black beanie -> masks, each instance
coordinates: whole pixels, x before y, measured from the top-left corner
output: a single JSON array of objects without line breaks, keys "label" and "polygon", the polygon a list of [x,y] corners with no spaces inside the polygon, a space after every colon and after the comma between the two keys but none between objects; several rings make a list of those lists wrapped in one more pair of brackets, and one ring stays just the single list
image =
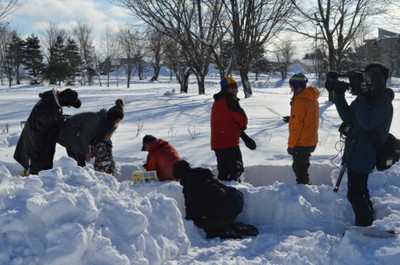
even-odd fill
[{"label": "black beanie", "polygon": [[118,119],[122,120],[124,117],[124,101],[121,99],[117,99],[114,106],[107,111],[107,117],[108,119],[113,121],[117,119]]},{"label": "black beanie", "polygon": [[81,106],[81,102],[78,97],[78,93],[76,91],[69,88],[66,89],[62,91],[58,94],[58,98],[60,106],[71,106],[77,108],[78,108]]},{"label": "black beanie", "polygon": [[371,70],[379,69],[379,72],[380,70],[383,77],[385,82],[388,80],[390,72],[388,68],[382,64],[378,62],[373,62],[375,63],[371,63],[365,67],[365,72],[368,72],[370,75]]},{"label": "black beanie", "polygon": [[173,174],[176,179],[179,180],[183,179],[185,176],[190,170],[191,169],[189,164],[187,161],[183,160],[180,160],[176,162],[173,167]]}]

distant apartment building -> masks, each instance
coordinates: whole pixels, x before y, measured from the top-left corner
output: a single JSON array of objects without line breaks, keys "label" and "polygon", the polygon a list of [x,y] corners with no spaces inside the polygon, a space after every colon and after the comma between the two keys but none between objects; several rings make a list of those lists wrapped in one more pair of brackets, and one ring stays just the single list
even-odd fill
[{"label": "distant apartment building", "polygon": [[378,38],[365,40],[365,44],[357,49],[357,54],[362,60],[363,64],[367,64],[376,61],[381,62],[389,68],[391,72],[391,76],[400,77],[400,34],[382,29],[378,29]]}]

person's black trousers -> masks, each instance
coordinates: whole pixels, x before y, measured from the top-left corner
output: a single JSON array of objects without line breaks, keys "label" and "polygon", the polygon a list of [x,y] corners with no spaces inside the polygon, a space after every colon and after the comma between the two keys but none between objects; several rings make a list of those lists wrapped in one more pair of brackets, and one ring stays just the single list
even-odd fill
[{"label": "person's black trousers", "polygon": [[347,168],[348,184],[347,183],[348,188],[347,197],[352,206],[353,210],[355,214],[355,226],[371,226],[374,219],[374,212],[372,203],[370,200],[370,196],[368,188],[368,178],[369,174],[356,172],[348,169]]},{"label": "person's black trousers", "polygon": [[244,171],[242,156],[239,146],[234,147],[226,148],[215,150],[216,157],[217,159],[218,179],[223,180],[231,180],[240,181],[239,177],[241,176]]}]

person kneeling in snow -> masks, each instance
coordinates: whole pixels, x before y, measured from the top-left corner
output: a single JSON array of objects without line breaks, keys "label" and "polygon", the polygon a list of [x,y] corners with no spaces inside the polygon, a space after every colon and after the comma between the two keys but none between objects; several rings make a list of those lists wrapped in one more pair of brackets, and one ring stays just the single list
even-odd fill
[{"label": "person kneeling in snow", "polygon": [[173,173],[183,187],[183,192],[185,200],[186,214],[186,219],[193,220],[194,224],[199,227],[204,229],[207,238],[212,238],[216,237],[225,238],[241,238],[241,236],[254,236],[258,234],[257,228],[251,225],[235,222],[236,217],[239,215],[243,208],[243,195],[240,191],[233,187],[227,186],[221,183],[215,178],[210,170],[205,168],[191,168],[188,162],[184,160],[180,160],[173,165]]},{"label": "person kneeling in snow", "polygon": [[162,139],[158,139],[152,135],[147,135],[143,137],[142,143],[142,147],[141,151],[147,151],[148,153],[146,160],[146,164],[142,166],[148,171],[156,171],[159,181],[174,181],[176,180],[172,172],[173,165],[181,159],[177,151],[171,144],[166,141]]}]

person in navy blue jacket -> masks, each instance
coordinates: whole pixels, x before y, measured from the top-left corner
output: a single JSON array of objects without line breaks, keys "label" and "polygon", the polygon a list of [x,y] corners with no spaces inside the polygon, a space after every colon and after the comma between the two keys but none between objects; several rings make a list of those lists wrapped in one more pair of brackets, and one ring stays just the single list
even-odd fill
[{"label": "person in navy blue jacket", "polygon": [[342,164],[346,164],[348,181],[348,188],[347,197],[352,206],[355,216],[355,226],[370,226],[374,219],[374,211],[369,192],[368,185],[368,177],[375,167],[377,159],[377,151],[374,142],[369,135],[374,134],[376,141],[385,142],[389,132],[393,115],[393,110],[392,101],[394,97],[393,91],[385,86],[389,75],[389,70],[383,65],[379,63],[372,63],[366,66],[364,74],[364,78],[366,90],[358,94],[356,98],[349,105],[344,96],[345,86],[339,89],[335,88],[335,103],[339,116],[344,123],[348,124],[350,128],[347,132],[344,151],[342,159]]}]

